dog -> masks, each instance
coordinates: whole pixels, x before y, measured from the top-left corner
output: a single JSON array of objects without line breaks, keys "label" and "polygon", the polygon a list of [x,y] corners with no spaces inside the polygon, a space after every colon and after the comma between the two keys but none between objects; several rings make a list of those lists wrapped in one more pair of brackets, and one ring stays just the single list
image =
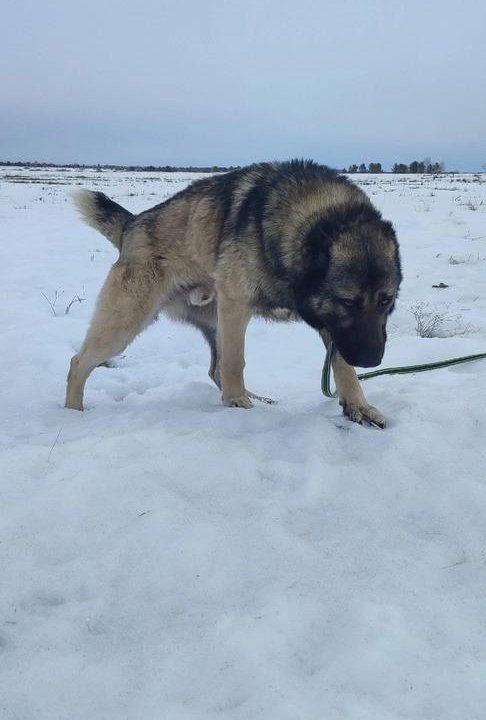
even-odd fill
[{"label": "dog", "polygon": [[94,368],[121,352],[161,312],[200,329],[211,351],[209,375],[221,392],[224,405],[250,409],[253,399],[271,401],[247,391],[244,381],[244,347],[246,326],[253,315],[273,320],[302,320],[318,332],[326,345],[334,342],[333,368],[339,400],[345,415],[355,422],[385,426],[384,416],[366,401],[353,366],[368,367],[379,365],[385,348],[387,319],[393,310],[402,276],[397,238],[391,222],[385,221],[364,192],[345,176],[313,161],[295,160],[284,162],[263,162],[200,179],[162,203],[135,216],[100,192],[82,190],[75,192],[75,203],[86,223],[101,232],[119,251],[119,257],[112,267],[99,296],[92,321],[80,351],[72,358],[67,382],[66,407],[82,410],[85,382]]}]

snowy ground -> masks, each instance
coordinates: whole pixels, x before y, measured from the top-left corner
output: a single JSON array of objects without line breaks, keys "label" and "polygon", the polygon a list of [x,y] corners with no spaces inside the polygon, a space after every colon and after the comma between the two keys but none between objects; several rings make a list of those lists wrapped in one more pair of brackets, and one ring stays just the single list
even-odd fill
[{"label": "snowy ground", "polygon": [[[0,556],[0,717],[9,720],[481,720],[486,706],[486,362],[423,374],[372,379],[364,387],[369,400],[386,414],[390,425],[384,431],[356,426],[344,419],[336,402],[322,398],[319,387],[323,353],[319,339],[307,326],[251,324],[248,335],[247,376],[249,388],[280,399],[277,406],[258,405],[251,411],[225,408],[207,377],[208,352],[197,332],[162,319],[129,347],[113,368],[99,368],[87,383],[87,411],[82,414],[62,408],[68,360],[82,341],[97,293],[116,253],[107,241],[79,221],[67,197],[73,185],[100,188],[133,211],[145,209],[185,186],[191,176],[0,168],[1,283],[4,297],[0,312],[1,453]],[[399,232],[405,278],[397,309],[392,317],[384,365],[409,364],[486,351],[486,177],[358,176],[358,181]],[[432,338],[417,337],[413,309],[426,320],[428,312],[439,316]]]}]

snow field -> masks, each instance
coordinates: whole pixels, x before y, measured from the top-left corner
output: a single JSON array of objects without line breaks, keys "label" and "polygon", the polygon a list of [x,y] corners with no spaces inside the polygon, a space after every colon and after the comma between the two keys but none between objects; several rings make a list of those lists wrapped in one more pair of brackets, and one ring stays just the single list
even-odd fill
[{"label": "snow field", "polygon": [[[82,341],[100,287],[116,254],[107,241],[79,221],[67,195],[75,185],[100,189],[138,213],[184,187],[193,176],[115,172],[0,169],[2,280],[0,379],[2,394],[0,438],[0,711],[5,720],[207,720],[218,717],[233,720],[481,720],[486,702],[486,513],[485,446],[486,390],[484,361],[421,375],[377,378],[363,384],[367,398],[389,418],[386,431],[356,426],[344,419],[336,402],[323,399],[318,388],[324,352],[316,334],[304,325],[250,324],[247,348],[247,387],[280,400],[278,406],[257,405],[251,412],[223,407],[207,376],[208,350],[195,330],[160,318],[109,367],[96,370],[88,381],[84,414],[62,408],[68,362]],[[386,217],[394,222],[401,244],[404,278],[397,309],[390,321],[385,367],[423,362],[486,351],[486,176],[356,176]],[[436,337],[420,338],[411,307],[441,315]]]}]

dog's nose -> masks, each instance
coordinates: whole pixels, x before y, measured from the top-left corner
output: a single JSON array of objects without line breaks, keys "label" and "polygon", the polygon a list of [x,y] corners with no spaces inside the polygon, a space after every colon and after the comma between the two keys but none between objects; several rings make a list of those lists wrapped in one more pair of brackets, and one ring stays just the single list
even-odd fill
[{"label": "dog's nose", "polygon": [[353,364],[362,367],[373,367],[378,366],[381,362],[383,355],[384,350],[381,348],[363,348],[357,353],[356,360]]}]

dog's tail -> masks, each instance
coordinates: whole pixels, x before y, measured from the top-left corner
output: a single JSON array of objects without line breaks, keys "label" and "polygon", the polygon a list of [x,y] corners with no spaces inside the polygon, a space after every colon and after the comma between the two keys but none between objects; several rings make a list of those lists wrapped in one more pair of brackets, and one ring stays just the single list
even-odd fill
[{"label": "dog's tail", "polygon": [[110,199],[103,193],[96,191],[83,190],[75,190],[72,195],[74,203],[85,222],[90,226],[102,233],[120,252],[122,243],[122,232],[127,222],[134,217],[131,213]]}]

